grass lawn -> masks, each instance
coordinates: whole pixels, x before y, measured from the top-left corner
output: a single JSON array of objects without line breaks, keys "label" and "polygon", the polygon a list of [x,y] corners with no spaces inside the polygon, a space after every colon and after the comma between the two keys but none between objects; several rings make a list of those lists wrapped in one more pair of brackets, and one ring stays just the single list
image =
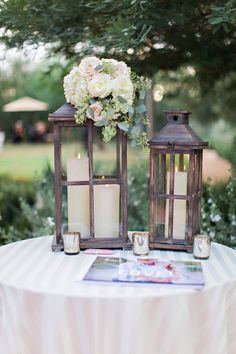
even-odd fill
[{"label": "grass lawn", "polygon": [[6,144],[3,150],[0,154],[0,174],[6,174],[16,179],[25,180],[30,180],[40,173],[47,163],[53,164],[53,145],[49,144],[16,144]]},{"label": "grass lawn", "polygon": [[[53,149],[53,144],[22,144],[16,145],[10,144],[6,144],[3,150],[0,154],[0,174],[6,174],[17,180],[31,180],[40,174],[48,163],[53,166],[54,162]],[[94,148],[94,160],[97,165],[102,161],[106,165],[110,166],[114,165],[115,152],[113,147],[109,145],[105,145],[104,149]],[[85,157],[85,152],[83,148],[77,144],[71,143],[66,145],[62,155],[65,162],[69,155],[71,157],[75,157],[79,152]],[[138,163],[142,160],[148,159],[147,158],[148,153],[135,149],[129,149],[128,158],[130,163]]]}]

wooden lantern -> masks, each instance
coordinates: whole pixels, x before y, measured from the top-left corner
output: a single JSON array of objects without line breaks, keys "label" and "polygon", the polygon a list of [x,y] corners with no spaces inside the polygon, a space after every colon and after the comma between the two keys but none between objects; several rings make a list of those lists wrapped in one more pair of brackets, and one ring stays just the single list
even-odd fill
[{"label": "wooden lantern", "polygon": [[[55,234],[52,246],[53,251],[63,251],[62,210],[62,189],[65,185],[68,192],[71,187],[76,188],[87,186],[88,196],[87,202],[89,211],[88,222],[88,234],[85,238],[82,234],[80,248],[120,248],[129,243],[127,232],[127,136],[119,129],[117,129],[116,144],[116,173],[112,176],[102,176],[94,175],[93,158],[94,123],[90,118],[82,125],[75,124],[75,110],[73,106],[69,104],[65,104],[52,114],[49,115],[49,121],[53,123],[54,127],[54,149],[55,171],[55,223],[56,227]],[[62,129],[70,128],[77,129],[82,127],[87,129],[87,162],[88,169],[87,173],[88,177],[86,180],[81,179],[73,180],[67,178],[63,178],[62,167],[61,149],[62,141]],[[97,233],[98,228],[96,224],[96,218],[95,201],[97,208],[103,209],[105,201],[100,207],[97,195],[98,186],[102,186],[107,187],[112,186],[116,186],[119,199],[117,206],[118,221],[116,226],[117,230],[115,235],[111,233],[102,236]],[[82,204],[82,209],[86,201],[84,200],[78,200],[78,203]],[[68,230],[75,232],[81,232],[79,225],[78,229]],[[107,205],[103,212],[105,215],[110,205]],[[100,201],[103,197],[103,192],[100,188]],[[73,205],[76,209],[77,199]],[[81,173],[77,170],[76,174]],[[103,221],[106,228],[106,222]]]},{"label": "wooden lantern", "polygon": [[150,246],[153,248],[159,248],[192,251],[193,245],[193,236],[200,232],[201,189],[202,183],[202,149],[207,147],[208,143],[201,140],[194,132],[188,124],[188,120],[189,112],[182,110],[172,110],[165,112],[167,123],[161,131],[149,141],[150,155]]}]

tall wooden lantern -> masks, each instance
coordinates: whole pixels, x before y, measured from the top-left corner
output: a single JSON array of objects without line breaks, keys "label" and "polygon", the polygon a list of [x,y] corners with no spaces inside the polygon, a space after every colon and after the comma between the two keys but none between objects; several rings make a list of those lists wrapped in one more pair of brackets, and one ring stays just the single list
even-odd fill
[{"label": "tall wooden lantern", "polygon": [[[94,174],[93,150],[94,140],[94,132],[95,128],[92,120],[88,119],[82,126],[75,123],[75,110],[73,106],[69,104],[65,104],[52,114],[49,115],[49,121],[53,123],[54,127],[54,148],[55,170],[55,221],[56,227],[55,234],[52,246],[52,251],[59,251],[63,250],[63,229],[62,225],[64,222],[62,214],[63,205],[62,189],[66,187],[68,217],[67,218],[68,232],[81,232],[81,248],[120,248],[128,243],[127,226],[127,137],[121,130],[117,129],[116,144],[116,156],[114,156],[116,163],[116,170],[115,174],[107,176]],[[64,173],[62,163],[62,134],[67,128],[71,128],[75,129],[86,128],[87,136],[87,156],[82,158],[67,159],[67,176],[63,177]]]},{"label": "tall wooden lantern", "polygon": [[192,251],[193,245],[193,236],[200,232],[201,189],[202,183],[202,150],[207,147],[208,143],[201,140],[194,132],[188,124],[188,120],[189,112],[182,110],[172,110],[165,112],[167,123],[161,131],[149,141],[150,155],[150,246],[153,248],[159,248]]}]

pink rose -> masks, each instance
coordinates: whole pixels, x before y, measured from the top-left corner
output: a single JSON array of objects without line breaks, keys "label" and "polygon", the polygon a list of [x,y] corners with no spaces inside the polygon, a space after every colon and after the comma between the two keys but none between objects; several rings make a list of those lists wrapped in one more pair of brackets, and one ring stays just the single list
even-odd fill
[{"label": "pink rose", "polygon": [[93,117],[88,111],[87,113],[87,117],[95,121],[95,122],[100,120],[102,119],[101,115],[100,115],[103,108],[102,104],[99,102],[97,102],[90,105],[89,109],[90,107],[93,111],[94,115]]},{"label": "pink rose", "polygon": [[88,79],[91,79],[95,71],[95,68],[100,65],[102,64],[101,60],[96,57],[85,57],[80,63],[78,67],[79,75]]}]

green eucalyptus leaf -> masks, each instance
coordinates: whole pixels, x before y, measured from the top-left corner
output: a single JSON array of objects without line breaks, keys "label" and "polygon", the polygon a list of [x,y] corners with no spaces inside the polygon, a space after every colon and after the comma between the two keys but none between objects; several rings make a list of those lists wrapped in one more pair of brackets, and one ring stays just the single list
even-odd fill
[{"label": "green eucalyptus leaf", "polygon": [[136,111],[136,112],[141,114],[146,112],[147,110],[146,106],[143,104],[138,105],[135,109]]},{"label": "green eucalyptus leaf", "polygon": [[113,109],[109,109],[106,113],[107,118],[109,119],[113,119],[114,118],[115,110]]},{"label": "green eucalyptus leaf", "polygon": [[117,100],[122,104],[126,104],[127,102],[127,100],[126,100],[122,97],[121,96],[117,96]]},{"label": "green eucalyptus leaf", "polygon": [[124,131],[127,132],[129,128],[126,124],[125,122],[119,122],[118,125],[119,128]]},{"label": "green eucalyptus leaf", "polygon": [[97,121],[93,124],[96,125],[94,126],[101,127],[106,125],[106,120],[104,119]]},{"label": "green eucalyptus leaf", "polygon": [[131,138],[132,139],[131,142],[131,147],[136,147],[137,145],[137,144],[135,140]]},{"label": "green eucalyptus leaf", "polygon": [[134,110],[133,106],[130,106],[129,104],[128,108],[128,112],[129,116],[132,116],[134,114]]},{"label": "green eucalyptus leaf", "polygon": [[96,99],[92,98],[90,100],[90,104],[92,104],[96,103]]},{"label": "green eucalyptus leaf", "polygon": [[87,115],[88,113],[94,120],[94,112],[92,108],[90,106],[86,111]]},{"label": "green eucalyptus leaf", "polygon": [[103,67],[103,65],[97,65],[95,68],[96,71],[100,71]]},{"label": "green eucalyptus leaf", "polygon": [[130,133],[131,133],[132,138],[134,138],[134,139],[138,137],[140,134],[142,130],[141,126],[139,125],[134,125],[136,126],[132,126],[134,127],[132,128]]},{"label": "green eucalyptus leaf", "polygon": [[139,97],[142,101],[144,99],[146,95],[146,91],[144,90],[140,90],[139,93]]}]

